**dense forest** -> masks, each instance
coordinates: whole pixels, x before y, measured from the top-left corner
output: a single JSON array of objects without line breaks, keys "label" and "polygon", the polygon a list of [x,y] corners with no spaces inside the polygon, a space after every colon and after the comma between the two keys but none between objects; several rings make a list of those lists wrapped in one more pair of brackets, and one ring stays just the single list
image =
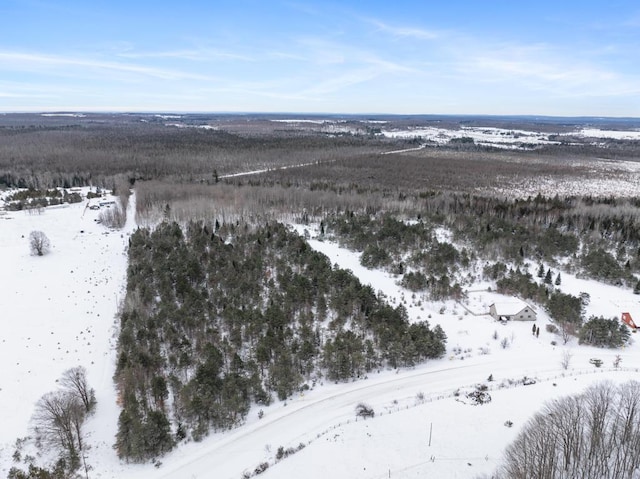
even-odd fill
[{"label": "dense forest", "polygon": [[[443,194],[435,193],[414,199],[414,208],[409,217],[374,209],[358,212],[349,211],[327,214],[322,219],[326,232],[338,238],[351,248],[363,252],[363,266],[385,267],[391,271],[401,271],[406,264],[418,269],[422,263],[422,272],[428,276],[449,274],[468,266],[471,258],[521,265],[526,261],[562,264],[563,269],[573,271],[580,275],[619,285],[635,286],[634,275],[640,272],[640,212],[636,199],[583,197],[551,198],[540,196],[515,200],[459,194]],[[449,240],[438,239],[435,232],[439,228],[450,236]],[[498,279],[497,272],[492,279]]]},{"label": "dense forest", "polygon": [[57,187],[67,188],[90,185],[111,187],[114,177],[125,176],[132,182],[147,179],[168,179],[194,183],[212,183],[224,175],[247,171],[294,165],[302,163],[334,161],[339,158],[348,158],[388,148],[398,142],[371,139],[366,136],[348,135],[300,135],[285,131],[270,135],[257,136],[236,133],[205,124],[209,128],[189,127],[180,128],[143,118],[128,119],[124,121],[109,123],[97,121],[66,125],[43,123],[36,126],[0,126],[0,186],[38,189]]},{"label": "dense forest", "polygon": [[393,307],[368,286],[364,286],[349,272],[332,266],[326,257],[312,250],[302,238],[278,222],[253,228],[230,225],[190,223],[184,232],[178,224],[165,222],[152,231],[140,228],[130,239],[127,300],[121,319],[116,378],[122,403],[117,442],[119,456],[135,462],[152,458],[170,449],[176,441],[188,437],[198,439],[212,430],[223,430],[240,424],[253,404],[269,404],[275,395],[281,401],[322,381],[349,381],[381,368],[407,366],[444,355],[446,338],[440,326],[431,327],[427,322],[409,323],[403,306]]},{"label": "dense forest", "polygon": [[[527,183],[542,177],[556,182],[594,175],[589,162],[608,160],[606,177],[623,178],[627,171],[616,164],[621,160],[637,161],[640,141],[601,139],[596,143],[579,136],[566,135],[577,125],[553,120],[545,121],[424,117],[386,117],[384,123],[385,129],[433,127],[455,129],[476,125],[514,128],[537,129],[559,143],[514,151],[474,143],[452,142],[443,145],[419,138],[390,138],[380,134],[380,124],[370,124],[365,117],[321,118],[317,123],[282,123],[277,116],[207,115],[179,115],[176,119],[160,115],[130,114],[125,115],[91,114],[72,116],[45,116],[29,114],[11,114],[0,117],[0,187],[43,188],[89,186],[111,187],[115,178],[123,176],[132,183],[139,180],[167,180],[184,184],[208,184],[222,180],[235,184],[245,184],[249,178],[229,176],[261,170],[261,174],[250,178],[253,183],[301,186],[310,189],[358,189],[362,191],[416,192],[422,189],[485,192],[523,189]],[[626,125],[604,123],[603,127],[621,128]],[[281,168],[305,164],[305,168]]]}]

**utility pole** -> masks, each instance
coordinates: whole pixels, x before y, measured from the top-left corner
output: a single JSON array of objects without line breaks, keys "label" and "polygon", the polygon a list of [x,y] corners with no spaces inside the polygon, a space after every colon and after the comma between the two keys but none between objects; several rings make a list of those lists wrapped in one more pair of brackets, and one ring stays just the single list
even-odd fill
[{"label": "utility pole", "polygon": [[430,424],[429,441],[428,445],[429,447],[431,446],[432,434],[432,421]]}]

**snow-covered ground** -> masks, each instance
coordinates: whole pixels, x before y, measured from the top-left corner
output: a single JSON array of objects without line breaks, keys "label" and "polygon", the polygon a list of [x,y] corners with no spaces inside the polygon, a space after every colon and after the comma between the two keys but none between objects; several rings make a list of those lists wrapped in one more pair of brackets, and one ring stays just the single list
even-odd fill
[{"label": "snow-covered ground", "polygon": [[[417,128],[384,130],[380,133],[385,137],[410,139],[416,138],[441,144],[446,144],[453,139],[472,138],[475,144],[508,149],[529,148],[533,145],[546,145],[557,144],[561,142],[554,140],[550,140],[550,134],[534,131],[507,129],[492,127],[462,127],[455,129],[432,127],[421,127]],[[640,130],[605,130],[594,128],[582,128],[570,133],[558,133],[562,136],[573,136],[589,138],[628,140],[640,140]]]},{"label": "snow-covered ground", "polygon": [[[265,462],[270,465],[261,478],[325,478],[329,473],[334,479],[435,477],[466,478],[495,470],[505,446],[511,442],[527,420],[548,399],[582,390],[592,382],[607,379],[618,381],[637,378],[640,367],[640,346],[634,343],[619,351],[601,350],[577,345],[575,340],[563,347],[561,338],[544,330],[549,319],[543,311],[538,311],[539,338],[533,335],[530,322],[501,324],[481,312],[497,297],[482,284],[475,285],[466,305],[451,301],[431,303],[398,287],[396,278],[384,272],[367,270],[359,264],[359,255],[318,238],[316,228],[309,228],[311,246],[328,255],[332,262],[353,271],[361,280],[387,296],[392,304],[405,304],[411,321],[426,320],[442,326],[448,337],[447,356],[413,368],[375,371],[365,379],[344,384],[323,383],[286,401],[263,408],[263,418],[258,418],[258,407],[252,409],[244,425],[231,431],[212,435],[201,442],[183,444],[161,460],[162,466],[125,464],[118,460],[112,447],[119,413],[113,384],[116,313],[124,289],[127,238],[134,226],[130,220],[124,231],[112,232],[93,221],[99,212],[87,209],[86,203],[46,209],[39,216],[20,211],[0,216],[0,287],[3,327],[0,333],[0,406],[3,412],[3,427],[0,433],[0,474],[5,476],[12,465],[13,441],[29,434],[29,419],[37,398],[56,388],[56,380],[64,370],[76,365],[85,365],[98,398],[97,413],[87,422],[89,478],[238,478]],[[562,271],[562,290],[574,294],[587,291],[592,297],[586,314],[616,316],[640,302],[630,291],[580,279]],[[455,393],[480,383],[488,384],[493,402],[480,406],[465,405]],[[27,237],[32,230],[43,230],[51,240],[52,252],[45,257],[30,256]],[[356,421],[355,406],[362,401],[368,404],[377,412],[375,418]],[[305,447],[279,462],[275,458],[279,447],[297,449],[302,443]],[[573,354],[567,371],[561,363],[566,350]],[[537,384],[525,386],[516,382],[526,377],[537,379]],[[588,362],[595,356],[605,363],[599,370]],[[623,365],[616,371],[612,365],[618,353]]]},{"label": "snow-covered ground", "polygon": [[169,127],[184,128],[193,128],[209,130],[217,130],[220,129],[216,126],[206,124],[204,125],[192,125],[181,123],[177,123],[173,122],[175,123],[167,123],[164,125]]},{"label": "snow-covered ground", "polygon": [[510,149],[521,148],[523,144],[528,145],[558,144],[560,142],[549,140],[548,134],[533,131],[515,130],[510,130],[492,127],[462,127],[459,129],[453,129],[433,127],[421,127],[413,129],[404,129],[384,130],[381,132],[383,136],[391,138],[418,138],[440,144],[444,144],[448,143],[453,139],[472,138],[476,144],[486,146],[491,146]]},{"label": "snow-covered ground", "polygon": [[42,113],[41,116],[46,117],[71,117],[82,118],[86,117],[86,114],[78,113]]},{"label": "snow-covered ground", "polygon": [[[0,405],[3,426],[0,430],[0,475],[6,477],[15,440],[31,434],[29,423],[36,401],[43,395],[57,388],[56,382],[65,370],[80,365],[87,369],[89,382],[96,390],[98,405],[96,420],[88,422],[94,454],[112,454],[113,435],[116,431],[118,410],[115,403],[116,393],[112,378],[114,372],[116,329],[115,317],[118,304],[122,298],[127,261],[125,251],[132,222],[122,231],[111,231],[94,221],[101,212],[88,209],[86,202],[45,208],[40,213],[23,211],[7,212],[0,217],[0,296],[2,304],[0,336]],[[34,229],[44,232],[51,242],[51,252],[41,257],[30,255],[29,236]]]},{"label": "snow-covered ground", "polygon": [[600,138],[616,139],[621,140],[640,140],[640,130],[631,130],[627,131],[623,130],[606,130],[591,128],[585,128],[579,131],[581,136],[587,137]]}]

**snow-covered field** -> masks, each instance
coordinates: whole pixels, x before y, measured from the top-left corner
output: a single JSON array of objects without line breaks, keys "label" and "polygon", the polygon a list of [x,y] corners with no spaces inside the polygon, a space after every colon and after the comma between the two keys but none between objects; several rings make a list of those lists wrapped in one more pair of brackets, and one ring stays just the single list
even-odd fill
[{"label": "snow-covered field", "polygon": [[[2,263],[0,278],[0,294],[2,305],[0,337],[0,405],[3,426],[0,430],[0,475],[6,478],[15,439],[30,435],[29,422],[36,401],[44,394],[57,389],[56,382],[65,370],[80,364],[87,369],[89,382],[96,389],[100,424],[90,423],[94,454],[111,454],[118,412],[115,402],[116,395],[113,383],[114,348],[117,331],[115,321],[117,306],[122,297],[126,268],[125,248],[132,222],[122,231],[111,231],[95,222],[100,212],[88,209],[85,203],[49,207],[38,212],[7,212],[0,216],[0,256]],[[35,230],[43,231],[52,244],[50,253],[41,257],[30,255],[29,234]]]},{"label": "snow-covered field", "polygon": [[[123,231],[110,231],[94,221],[99,212],[86,209],[86,203],[46,209],[41,215],[18,212],[0,215],[0,289],[3,327],[0,333],[0,405],[3,417],[0,439],[0,475],[5,476],[13,464],[14,439],[30,434],[29,419],[38,397],[56,388],[56,380],[65,369],[81,364],[87,368],[90,385],[97,390],[97,412],[87,422],[89,478],[239,478],[265,461],[270,466],[260,477],[273,478],[384,478],[467,478],[496,469],[504,447],[512,441],[528,418],[549,398],[582,390],[591,383],[605,379],[620,381],[639,377],[640,346],[634,343],[619,352],[578,346],[574,340],[564,347],[560,338],[545,331],[549,319],[543,311],[538,311],[539,338],[531,334],[531,322],[500,324],[481,312],[498,297],[486,291],[488,283],[476,284],[465,307],[452,301],[430,303],[403,290],[389,274],[360,267],[358,254],[343,249],[329,241],[319,241],[316,229],[310,228],[310,244],[339,265],[352,270],[362,281],[387,295],[392,304],[404,303],[412,320],[425,320],[441,325],[448,335],[447,356],[415,368],[374,372],[365,379],[345,384],[324,383],[291,399],[263,408],[264,416],[259,420],[257,407],[251,411],[244,425],[227,433],[214,434],[199,443],[184,444],[162,459],[161,467],[120,463],[112,447],[119,413],[113,384],[116,313],[124,289],[127,237],[135,226],[130,219]],[[611,317],[640,304],[631,291],[578,279],[563,271],[561,290],[574,294],[587,291],[592,297],[586,313]],[[462,403],[454,393],[481,383],[488,384],[493,401],[480,407]],[[51,240],[52,252],[44,257],[30,256],[27,237],[32,230],[43,230]],[[362,401],[368,404],[377,412],[375,418],[356,421],[354,407]],[[275,459],[278,447],[297,449],[302,443],[305,447],[279,462]],[[573,354],[567,371],[562,368],[561,361],[566,350]],[[588,362],[593,356],[604,360],[599,370]],[[526,376],[538,382],[527,386],[515,383]],[[612,364],[619,353],[623,366],[615,371]]]},{"label": "snow-covered field", "polygon": [[401,130],[383,130],[381,135],[391,138],[420,138],[426,141],[431,141],[440,144],[444,144],[448,143],[453,139],[472,138],[476,144],[486,146],[491,146],[510,149],[522,147],[523,144],[530,145],[557,144],[560,142],[548,140],[550,135],[534,131],[510,130],[492,127],[462,127],[459,129],[453,129],[433,127],[420,127],[420,128]]},{"label": "snow-covered field", "polygon": [[586,137],[601,138],[605,138],[623,140],[640,140],[640,131],[636,130],[631,130],[627,131],[621,130],[606,130],[591,128],[585,128],[580,131],[580,135]]},{"label": "snow-covered field", "polygon": [[[528,148],[537,145],[545,145],[560,144],[560,142],[549,138],[549,133],[543,133],[534,131],[507,129],[492,127],[461,127],[457,129],[430,127],[418,127],[420,128],[383,130],[381,135],[391,138],[416,138],[441,144],[445,144],[454,139],[460,139],[464,137],[473,139],[475,144],[507,149]],[[605,130],[594,128],[582,128],[570,133],[558,133],[562,136],[574,136],[586,138],[601,139],[636,140],[640,139],[640,131],[634,130]]]}]

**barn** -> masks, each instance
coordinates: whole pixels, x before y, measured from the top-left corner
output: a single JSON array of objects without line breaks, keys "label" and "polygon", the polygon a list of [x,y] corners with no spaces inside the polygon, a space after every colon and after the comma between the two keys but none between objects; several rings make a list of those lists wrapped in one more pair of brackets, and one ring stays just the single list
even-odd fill
[{"label": "barn", "polygon": [[512,299],[500,302],[496,302],[490,305],[489,309],[489,313],[493,318],[505,321],[509,320],[534,321],[537,319],[535,310],[530,305],[523,301],[513,297]]}]

